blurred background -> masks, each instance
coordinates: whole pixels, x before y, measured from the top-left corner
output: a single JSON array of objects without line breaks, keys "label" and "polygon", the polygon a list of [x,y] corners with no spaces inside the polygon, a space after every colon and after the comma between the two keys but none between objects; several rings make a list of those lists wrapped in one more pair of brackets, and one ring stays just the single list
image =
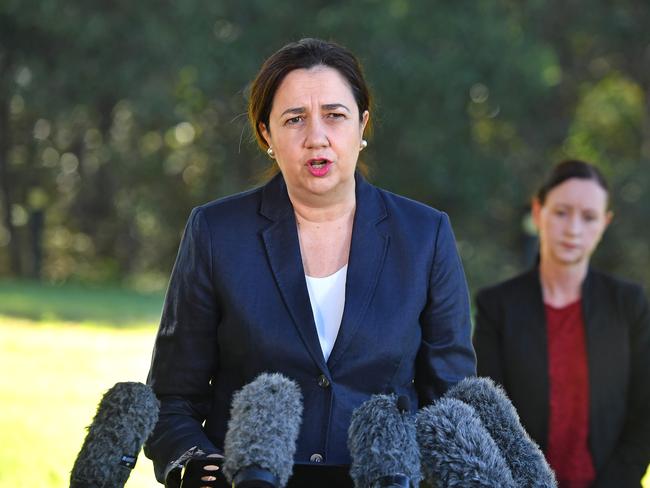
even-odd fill
[{"label": "blurred background", "polygon": [[[11,373],[0,379],[0,427],[11,441],[0,447],[0,486],[34,486],[37,475],[50,486],[66,486],[70,468],[102,393],[117,381],[144,381],[164,291],[186,218],[193,206],[257,185],[270,160],[255,146],[245,113],[249,84],[263,60],[287,42],[309,36],[335,40],[359,55],[375,96],[374,133],[364,154],[373,183],[446,211],[451,217],[472,294],[480,287],[507,277],[533,264],[536,241],[528,216],[528,200],[552,164],[564,158],[581,158],[599,165],[611,183],[615,218],[594,258],[596,266],[650,286],[650,33],[650,4],[645,0],[598,1],[554,0],[481,0],[448,2],[417,0],[300,1],[242,0],[123,1],[115,0],[1,0],[0,5],[0,370]],[[153,486],[150,463],[142,457],[135,471],[144,470],[127,486]],[[26,478],[22,470],[37,462],[42,467]],[[42,459],[27,454],[43,450]]]}]

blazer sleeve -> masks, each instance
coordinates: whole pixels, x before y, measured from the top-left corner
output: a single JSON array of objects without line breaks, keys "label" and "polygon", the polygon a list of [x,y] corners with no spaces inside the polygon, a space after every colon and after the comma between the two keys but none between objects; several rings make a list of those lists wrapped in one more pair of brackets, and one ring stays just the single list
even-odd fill
[{"label": "blazer sleeve", "polygon": [[495,289],[487,289],[479,292],[476,297],[476,304],[475,327],[473,338],[473,342],[477,357],[477,371],[479,376],[489,377],[503,386],[505,379],[504,375],[502,343],[501,336],[502,318],[499,313],[499,302]]},{"label": "blazer sleeve", "polygon": [[650,312],[647,299],[641,287],[635,286],[626,296],[625,310],[628,314],[630,327],[630,376],[627,411],[622,434],[612,455],[598,475],[597,482],[593,485],[597,488],[614,487],[638,487],[650,461]]},{"label": "blazer sleeve", "polygon": [[432,265],[430,272],[427,304],[421,315],[422,341],[417,359],[416,386],[421,405],[430,404],[442,395],[451,387],[466,377],[476,375],[476,361],[471,342],[471,324],[468,291],[463,268],[457,249],[452,229],[447,215],[443,213],[439,222]]},{"label": "blazer sleeve", "polygon": [[153,460],[156,477],[160,482],[169,481],[168,477],[177,460],[192,447],[209,454],[219,452],[203,432],[202,425],[211,407],[210,383],[217,363],[217,329],[219,314],[214,291],[211,268],[211,243],[206,221],[201,209],[197,208],[192,211],[184,232],[166,295],[160,325],[156,339],[148,380],[161,403],[159,420],[145,447],[145,454]]}]

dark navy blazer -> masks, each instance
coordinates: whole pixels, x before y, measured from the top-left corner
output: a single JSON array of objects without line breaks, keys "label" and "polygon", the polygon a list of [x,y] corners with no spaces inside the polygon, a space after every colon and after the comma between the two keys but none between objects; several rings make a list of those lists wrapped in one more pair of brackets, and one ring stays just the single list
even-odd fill
[{"label": "dark navy blazer", "polygon": [[[595,488],[613,488],[638,487],[650,459],[650,309],[641,287],[590,269],[582,287],[582,304],[585,326],[589,376],[589,446],[597,473]],[[478,373],[502,384],[519,413],[523,425],[534,440],[544,449],[547,443],[550,401],[549,394],[548,360],[545,312],[538,269],[537,268],[509,280],[480,291],[476,297],[477,311],[474,341],[478,358]]]},{"label": "dark navy blazer", "polygon": [[303,393],[304,410],[295,463],[350,464],[346,436],[352,411],[375,393],[392,392],[410,397],[413,409],[432,402],[454,384],[475,371],[467,287],[448,217],[442,212],[375,187],[356,174],[356,205],[347,275],[344,312],[335,345],[326,363],[320,347],[303,270],[294,212],[281,174],[264,186],[198,207],[191,212],[170,281],[148,380],[161,401],[160,421],[146,446],[146,454],[153,459],[159,481],[164,477],[168,464],[194,445],[210,453],[222,450],[232,394],[262,372],[279,372],[297,381]]}]

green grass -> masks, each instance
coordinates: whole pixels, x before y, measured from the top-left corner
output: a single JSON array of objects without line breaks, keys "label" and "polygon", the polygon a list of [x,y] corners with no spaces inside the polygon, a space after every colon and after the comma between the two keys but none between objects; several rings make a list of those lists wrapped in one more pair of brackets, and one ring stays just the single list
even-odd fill
[{"label": "green grass", "polygon": [[[0,487],[69,487],[69,474],[103,393],[118,381],[145,381],[162,301],[162,295],[143,295],[112,288],[85,288],[81,286],[42,286],[27,282],[11,283],[0,281],[0,420]],[[154,480],[152,463],[141,453],[126,486],[130,488],[160,487]]]},{"label": "green grass", "polygon": [[158,321],[161,310],[163,297],[162,293],[143,294],[115,287],[96,287],[77,284],[73,285],[44,285],[29,281],[0,281],[0,315],[22,318],[45,322],[75,322],[88,325],[118,327],[118,328],[150,325]]},{"label": "green grass", "polygon": [[[0,282],[0,412],[0,487],[68,487],[71,469],[103,393],[118,381],[145,381],[162,300],[161,295],[142,295],[116,289],[85,288],[78,286],[49,287],[30,283]],[[143,488],[159,486],[154,480],[152,463],[141,453],[137,465],[126,484],[126,488]],[[646,474],[642,487],[650,488],[650,474]]]},{"label": "green grass", "polygon": [[[0,446],[0,487],[32,487],[37,486],[68,487],[69,473],[103,393],[118,381],[145,381],[155,332],[154,327],[131,330],[113,330],[106,328],[83,327],[75,323],[35,323],[29,320],[0,316],[0,394],[0,430],[3,440]],[[141,454],[127,487],[155,487],[151,462]]]}]

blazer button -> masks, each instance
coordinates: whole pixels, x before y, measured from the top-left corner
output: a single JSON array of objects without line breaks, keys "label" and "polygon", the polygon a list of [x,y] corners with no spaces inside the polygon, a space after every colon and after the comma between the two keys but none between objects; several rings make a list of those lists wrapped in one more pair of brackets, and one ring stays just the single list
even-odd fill
[{"label": "blazer button", "polygon": [[318,386],[322,388],[326,388],[330,386],[330,382],[325,375],[321,374],[318,378]]},{"label": "blazer button", "polygon": [[322,455],[318,453],[315,453],[311,455],[310,460],[311,462],[316,463],[320,463],[323,461],[323,457]]}]

